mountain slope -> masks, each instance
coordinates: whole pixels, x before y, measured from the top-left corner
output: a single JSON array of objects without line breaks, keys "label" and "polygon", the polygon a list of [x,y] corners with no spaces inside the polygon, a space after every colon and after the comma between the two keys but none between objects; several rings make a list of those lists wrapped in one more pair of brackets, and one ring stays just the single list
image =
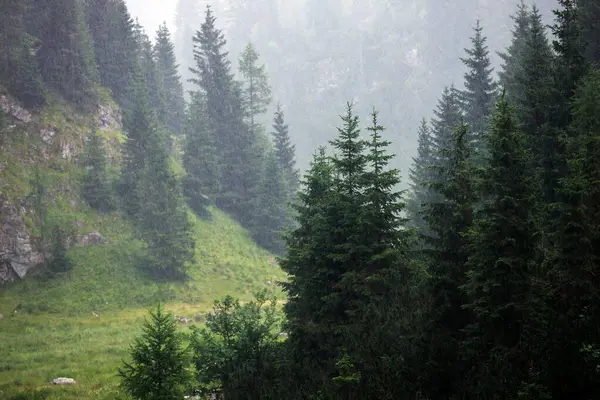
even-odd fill
[{"label": "mountain slope", "polygon": [[[67,255],[74,268],[67,273],[52,273],[40,266],[30,269],[24,279],[0,285],[0,376],[0,398],[97,399],[118,399],[116,368],[127,355],[128,346],[138,332],[147,308],[158,301],[166,303],[168,309],[187,317],[209,310],[214,299],[229,294],[245,299],[258,290],[267,288],[273,295],[280,292],[273,282],[284,278],[282,271],[275,265],[272,255],[254,244],[247,231],[219,210],[211,208],[211,219],[201,220],[191,213],[196,243],[196,256],[190,271],[190,279],[182,283],[157,282],[145,274],[141,268],[146,256],[145,244],[137,239],[132,224],[120,213],[98,215],[81,200],[81,181],[85,171],[80,162],[85,134],[98,126],[107,146],[111,174],[118,173],[119,149],[124,137],[120,127],[118,109],[106,95],[95,111],[81,112],[56,97],[41,111],[28,113],[1,91],[2,107],[7,111],[9,121],[2,131],[0,162],[0,193],[13,205],[24,221],[32,244],[39,242],[39,227],[36,222],[32,180],[37,169],[44,183],[46,200],[46,219],[81,236],[93,232],[102,236],[107,243],[70,248]],[[48,383],[58,376],[69,376],[79,381],[74,387],[53,387]],[[181,168],[173,159],[174,168]]]}]

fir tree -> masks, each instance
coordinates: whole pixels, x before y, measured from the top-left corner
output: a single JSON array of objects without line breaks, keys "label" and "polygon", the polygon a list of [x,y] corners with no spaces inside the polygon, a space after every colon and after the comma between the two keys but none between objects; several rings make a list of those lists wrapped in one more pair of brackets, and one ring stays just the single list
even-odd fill
[{"label": "fir tree", "polygon": [[102,85],[110,89],[117,103],[123,107],[129,107],[131,99],[127,98],[133,85],[138,64],[135,55],[137,46],[134,34],[134,25],[124,0],[87,0],[84,2],[86,9],[87,20],[93,43],[94,51],[99,73],[100,81]]},{"label": "fir tree", "polygon": [[465,122],[471,127],[471,132],[474,138],[474,149],[480,153],[484,150],[482,136],[487,129],[489,119],[492,109],[495,96],[496,85],[492,77],[493,69],[491,66],[488,49],[486,45],[486,38],[483,34],[483,30],[478,19],[474,31],[474,35],[471,39],[472,45],[472,49],[464,49],[468,57],[460,59],[468,67],[468,72],[464,75],[465,83],[465,90],[459,93],[464,113]]},{"label": "fir tree", "polygon": [[217,199],[217,206],[234,215],[245,227],[251,223],[253,210],[251,200],[256,194],[256,189],[262,169],[262,159],[263,149],[259,148],[256,134],[243,122],[243,110],[241,98],[241,87],[234,81],[230,63],[224,50],[226,42],[221,31],[215,27],[215,17],[208,6],[204,22],[194,38],[195,47],[194,52],[197,68],[192,70],[196,76],[195,82],[203,92],[206,100],[206,113],[210,130],[220,166],[220,182],[221,192]]},{"label": "fir tree", "polygon": [[98,81],[98,74],[91,37],[86,22],[82,2],[78,0],[62,0],[58,1],[42,0],[39,5],[41,17],[36,27],[41,43],[37,56],[42,74],[47,83],[55,87],[67,99],[77,103],[84,104],[89,103],[95,96],[94,86]]},{"label": "fir tree", "polygon": [[67,237],[64,230],[58,225],[55,225],[52,234],[52,241],[51,258],[49,266],[52,272],[67,272],[71,270],[72,266],[70,261],[67,256],[67,250],[66,245],[67,241]]},{"label": "fir tree", "polygon": [[272,134],[275,147],[275,154],[280,167],[283,172],[286,185],[288,202],[294,198],[299,187],[299,174],[296,168],[295,151],[295,146],[291,143],[288,126],[284,120],[284,113],[279,102],[276,107]]},{"label": "fir tree", "polygon": [[242,98],[245,116],[253,132],[257,132],[258,127],[256,119],[266,112],[268,107],[271,102],[271,88],[268,82],[268,78],[265,65],[257,65],[259,58],[259,54],[251,43],[248,43],[241,55],[239,61],[239,69],[243,77],[243,87]]},{"label": "fir tree", "polygon": [[519,384],[527,378],[530,356],[525,339],[528,333],[528,323],[532,311],[530,307],[531,275],[529,265],[533,252],[533,231],[531,223],[532,187],[527,171],[528,158],[523,135],[519,132],[511,108],[502,97],[498,103],[492,122],[488,145],[490,154],[479,191],[485,200],[469,235],[470,246],[468,263],[469,279],[464,288],[469,300],[465,307],[475,314],[475,321],[468,327],[465,345],[474,366],[470,374],[468,388],[480,398],[516,398]]},{"label": "fir tree", "polygon": [[594,397],[600,390],[598,383],[597,365],[586,362],[583,346],[598,346],[599,328],[599,303],[600,285],[598,281],[598,245],[599,236],[597,228],[599,198],[598,173],[598,138],[596,134],[600,126],[598,119],[600,108],[600,74],[596,69],[584,77],[572,103],[573,121],[571,127],[571,138],[567,141],[569,175],[561,180],[560,193],[563,202],[558,204],[558,222],[552,232],[552,242],[556,246],[549,254],[545,264],[550,284],[550,295],[549,304],[553,312],[548,318],[550,322],[550,336],[546,344],[550,350],[548,364],[548,382],[552,389],[553,398],[579,398]]},{"label": "fir tree", "polygon": [[425,234],[427,230],[425,222],[422,215],[423,205],[429,201],[430,190],[427,186],[431,176],[431,169],[434,159],[432,138],[430,128],[425,119],[422,119],[418,132],[418,139],[417,156],[413,158],[412,166],[409,170],[409,184],[410,192],[407,204],[407,210],[410,220],[410,225],[415,228],[421,234]]},{"label": "fir tree", "polygon": [[204,100],[199,92],[194,92],[190,94],[192,99],[188,109],[184,131],[186,139],[184,149],[183,164],[187,173],[184,179],[184,193],[188,197],[190,206],[198,215],[207,216],[207,205],[216,198],[220,191],[219,182],[219,170],[218,159],[207,119]]},{"label": "fir tree", "polygon": [[584,40],[585,50],[585,56],[587,61],[596,65],[600,64],[600,22],[600,4],[595,0],[578,0],[577,3],[579,10],[580,24],[582,28],[582,39]]},{"label": "fir tree", "polygon": [[290,227],[287,205],[286,206],[287,197],[284,173],[278,162],[277,158],[275,154],[268,155],[259,189],[256,208],[256,214],[252,227],[253,235],[257,243],[267,249],[277,254],[282,254],[283,250],[283,242],[282,237],[284,230]]},{"label": "fir tree", "polygon": [[156,37],[154,51],[161,91],[163,92],[165,105],[165,124],[171,132],[180,135],[182,132],[182,126],[184,118],[185,104],[183,94],[183,88],[179,74],[175,56],[174,47],[171,41],[171,36],[165,22],[159,28]]},{"label": "fir tree", "polygon": [[106,173],[106,156],[103,144],[103,139],[99,134],[91,133],[88,138],[86,152],[86,157],[84,164],[87,169],[87,173],[83,182],[83,197],[90,206],[100,212],[106,212],[112,210],[113,206],[113,200],[111,195],[110,188]]},{"label": "fir tree", "polygon": [[462,308],[466,298],[460,288],[466,281],[467,242],[465,236],[473,221],[474,205],[477,199],[474,186],[475,169],[471,162],[471,146],[468,126],[463,123],[455,128],[450,146],[441,150],[440,155],[446,159],[445,167],[435,166],[434,170],[441,179],[427,185],[439,195],[423,205],[424,219],[431,234],[427,239],[428,273],[427,293],[432,301],[428,312],[423,345],[424,355],[429,366],[426,370],[424,389],[432,399],[460,393],[466,366],[460,353],[460,347],[463,336],[462,331],[472,319],[471,313]]},{"label": "fir tree", "polygon": [[[442,149],[450,149],[452,144],[452,135],[456,126],[461,122],[462,113],[461,113],[458,93],[454,87],[445,87],[441,98],[438,103],[437,108],[434,112],[435,117],[431,122],[432,130],[431,130],[433,154],[433,164],[442,168],[447,166],[447,160],[439,155]],[[439,178],[434,176],[431,178],[432,182]]]},{"label": "fir tree", "polygon": [[163,307],[159,304],[155,310],[150,310],[150,321],[145,320],[141,336],[136,339],[130,351],[131,362],[124,362],[118,373],[122,380],[122,386],[129,395],[138,400],[179,400],[183,398],[187,386],[191,377],[187,369],[189,360],[183,342],[182,337],[177,331],[177,327],[172,314],[164,311]]},{"label": "fir tree", "polygon": [[523,103],[522,94],[524,90],[518,79],[523,73],[523,68],[524,58],[527,47],[527,42],[530,31],[530,22],[531,22],[529,9],[523,0],[520,1],[516,13],[510,17],[514,22],[514,27],[512,31],[512,38],[510,46],[503,52],[498,53],[503,62],[499,76],[499,84],[505,91],[506,100],[511,101],[514,105]]}]

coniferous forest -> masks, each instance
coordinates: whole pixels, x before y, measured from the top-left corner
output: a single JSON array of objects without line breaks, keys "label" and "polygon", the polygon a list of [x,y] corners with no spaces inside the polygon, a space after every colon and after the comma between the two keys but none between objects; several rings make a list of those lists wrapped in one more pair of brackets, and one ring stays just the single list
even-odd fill
[{"label": "coniferous forest", "polygon": [[[120,107],[125,136],[115,169],[103,139],[93,131],[87,133],[80,163],[86,169],[78,188],[85,203],[99,214],[119,213],[134,226],[135,238],[145,244],[148,254],[142,269],[157,282],[187,282],[196,254],[193,219],[211,220],[213,208],[226,213],[247,230],[254,243],[275,255],[287,278],[278,283],[285,297],[281,302],[262,291],[250,302],[230,296],[217,300],[201,325],[180,331],[172,314],[159,304],[151,312],[117,372],[123,393],[140,400],[197,398],[233,400],[275,399],[540,400],[590,400],[600,398],[600,34],[600,2],[593,0],[558,0],[548,27],[536,5],[522,1],[513,12],[509,47],[490,50],[485,28],[479,21],[471,28],[470,45],[459,58],[465,71],[460,87],[449,81],[432,107],[433,116],[414,127],[417,147],[409,169],[397,170],[388,117],[376,105],[368,115],[359,115],[353,101],[338,106],[340,116],[334,138],[315,148],[306,172],[298,171],[295,140],[304,134],[286,121],[286,106],[276,97],[258,47],[249,42],[234,60],[217,11],[207,5],[200,24],[186,31],[176,44],[188,46],[181,55],[166,23],[150,34],[130,15],[124,0],[4,0],[0,6],[0,85],[27,110],[43,110],[58,97],[86,113],[107,96]],[[42,198],[48,194],[35,174],[33,199],[39,199],[38,216],[31,220],[49,249],[48,268],[59,273],[71,269],[62,229],[46,225]],[[7,136],[8,112],[0,112],[0,130]],[[313,17],[321,32],[336,22]],[[497,50],[503,64],[494,68],[490,53]]]}]

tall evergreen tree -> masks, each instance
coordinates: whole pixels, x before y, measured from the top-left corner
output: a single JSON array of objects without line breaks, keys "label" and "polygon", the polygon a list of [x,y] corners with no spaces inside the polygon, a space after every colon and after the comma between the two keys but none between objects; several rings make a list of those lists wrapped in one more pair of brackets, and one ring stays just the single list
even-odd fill
[{"label": "tall evergreen tree", "polygon": [[465,82],[465,90],[459,93],[464,113],[465,122],[471,127],[471,133],[474,138],[475,150],[480,152],[484,150],[483,146],[484,142],[481,137],[487,129],[496,94],[496,85],[492,76],[493,70],[489,56],[489,52],[486,43],[486,38],[483,34],[479,19],[474,29],[474,35],[471,39],[472,45],[472,49],[465,49],[468,57],[460,59],[467,66],[468,70],[464,76]]},{"label": "tall evergreen tree", "polygon": [[295,151],[295,146],[291,142],[289,132],[289,128],[284,119],[284,113],[279,102],[276,107],[275,115],[272,127],[274,128],[271,134],[273,137],[275,148],[275,154],[279,165],[283,172],[286,185],[287,197],[288,201],[294,198],[299,187],[299,174],[296,168]]},{"label": "tall evergreen tree", "polygon": [[93,46],[84,13],[82,1],[76,0],[63,0],[57,1],[41,0],[37,9],[39,13],[38,23],[35,28],[41,43],[37,53],[37,57],[43,77],[50,84],[69,100],[82,104],[89,103],[95,96],[94,86],[98,81],[98,75]]},{"label": "tall evergreen tree", "polygon": [[103,145],[103,138],[99,135],[95,133],[91,133],[88,138],[86,149],[86,157],[84,164],[87,169],[87,173],[83,182],[83,197],[90,206],[100,212],[106,212],[111,210],[114,205],[106,172],[106,154]]},{"label": "tall evergreen tree", "polygon": [[531,273],[529,264],[533,254],[533,231],[531,223],[532,187],[527,171],[528,157],[523,136],[519,131],[511,108],[502,97],[498,103],[492,122],[488,144],[490,156],[479,189],[484,203],[469,234],[469,280],[464,286],[470,302],[464,306],[475,314],[475,320],[467,329],[468,337],[465,341],[468,356],[474,365],[469,377],[468,390],[479,398],[517,398],[519,385],[527,378],[530,356],[527,346],[528,324],[531,314],[530,294],[531,290]]},{"label": "tall evergreen tree", "polygon": [[217,199],[217,206],[232,214],[245,226],[251,223],[253,210],[251,200],[256,193],[256,189],[262,169],[262,149],[259,148],[256,135],[244,122],[240,87],[233,79],[230,62],[224,49],[226,42],[223,34],[215,25],[216,19],[213,14],[211,8],[207,6],[205,20],[194,38],[196,67],[193,71],[197,77],[193,80],[202,91],[206,100],[206,114],[221,169],[220,178],[221,192]]},{"label": "tall evergreen tree", "polygon": [[423,208],[423,204],[429,202],[429,189],[426,184],[430,181],[432,167],[434,162],[433,146],[431,132],[430,128],[425,119],[422,119],[418,132],[418,139],[417,156],[413,158],[412,166],[409,171],[409,184],[410,192],[407,204],[407,210],[410,220],[410,225],[417,229],[420,234],[424,234],[427,230],[426,225],[422,214]]},{"label": "tall evergreen tree", "polygon": [[499,76],[499,84],[505,92],[506,100],[511,102],[516,105],[523,103],[522,96],[524,89],[520,84],[519,78],[523,73],[523,68],[524,58],[527,47],[527,42],[530,31],[530,22],[531,22],[529,9],[524,0],[521,0],[515,13],[511,17],[514,22],[514,27],[512,31],[512,38],[510,46],[503,52],[498,53],[503,62]]},{"label": "tall evergreen tree", "polygon": [[450,397],[463,391],[463,377],[466,371],[466,366],[460,353],[461,342],[464,337],[462,330],[472,321],[472,314],[462,308],[467,299],[460,289],[466,282],[466,272],[465,265],[468,256],[466,234],[473,221],[474,205],[477,199],[474,186],[475,167],[470,162],[472,145],[469,141],[469,128],[463,122],[455,128],[450,146],[440,151],[440,155],[446,159],[446,167],[435,166],[434,169],[441,180],[429,183],[428,186],[437,193],[438,197],[424,204],[424,219],[431,234],[428,238],[427,257],[429,279],[427,285],[427,292],[432,301],[428,312],[423,345],[424,353],[429,367],[426,367],[424,390],[432,398]]},{"label": "tall evergreen tree", "polygon": [[552,389],[553,398],[594,398],[599,392],[597,358],[591,363],[586,360],[584,348],[599,349],[599,304],[600,285],[597,277],[599,273],[597,244],[600,239],[597,228],[599,203],[598,168],[599,157],[597,132],[600,127],[598,116],[600,112],[600,74],[596,69],[585,76],[572,102],[573,121],[571,125],[571,138],[567,141],[569,175],[561,181],[560,192],[563,202],[559,204],[558,222],[552,234],[555,247],[546,260],[551,296],[549,303],[553,312],[549,317],[551,334],[547,344],[550,356],[548,363],[548,382]]},{"label": "tall evergreen tree", "polygon": [[88,25],[92,37],[95,56],[98,67],[100,82],[112,91],[115,100],[123,107],[130,106],[129,92],[132,88],[138,66],[136,56],[136,41],[134,35],[134,23],[123,0],[85,0],[85,5]]},{"label": "tall evergreen tree", "polygon": [[[431,132],[432,140],[432,144],[434,155],[434,165],[442,167],[447,166],[447,161],[444,157],[440,157],[440,150],[451,148],[452,142],[452,135],[456,126],[461,122],[462,113],[460,107],[459,99],[457,90],[453,86],[444,88],[441,98],[438,103],[437,108],[434,112],[434,118],[431,122],[432,128]],[[437,178],[432,177],[432,180]]]},{"label": "tall evergreen tree", "polygon": [[597,65],[600,61],[600,4],[595,0],[578,0],[577,3],[579,10],[580,24],[582,28],[582,37],[584,41],[585,49],[585,55],[586,59],[589,63],[593,63]]},{"label": "tall evergreen tree", "polygon": [[165,104],[165,119],[164,123],[171,132],[180,135],[182,131],[185,109],[185,105],[183,93],[183,88],[178,70],[174,49],[170,33],[165,22],[159,28],[156,37],[154,51],[160,86],[160,90],[163,92]]},{"label": "tall evergreen tree", "polygon": [[282,254],[284,249],[282,236],[285,230],[290,227],[289,211],[286,204],[287,196],[284,172],[278,162],[276,155],[272,153],[267,158],[265,167],[259,187],[258,196],[256,200],[256,214],[252,226],[253,235],[258,244],[277,254]]},{"label": "tall evergreen tree", "polygon": [[216,152],[205,109],[205,103],[201,94],[194,91],[191,95],[191,101],[187,111],[186,122],[184,126],[185,139],[183,162],[184,167],[187,173],[184,179],[184,193],[188,197],[190,206],[199,215],[208,216],[206,206],[216,198],[220,191],[218,158]]},{"label": "tall evergreen tree", "polygon": [[258,126],[257,118],[266,113],[267,109],[271,102],[271,88],[269,84],[266,69],[264,64],[258,66],[259,54],[252,44],[249,42],[242,53],[239,60],[239,69],[243,78],[243,85],[242,98],[245,116],[253,132],[257,132]]}]

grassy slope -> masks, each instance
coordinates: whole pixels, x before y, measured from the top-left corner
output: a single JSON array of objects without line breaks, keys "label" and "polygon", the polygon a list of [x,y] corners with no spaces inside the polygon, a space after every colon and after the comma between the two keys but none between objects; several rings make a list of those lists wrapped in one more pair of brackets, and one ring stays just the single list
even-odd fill
[{"label": "grassy slope", "polygon": [[[169,310],[188,317],[209,310],[214,299],[229,294],[248,299],[255,290],[267,288],[277,295],[280,291],[266,282],[284,279],[282,272],[268,261],[273,257],[249,240],[248,233],[226,215],[213,208],[211,220],[201,220],[190,214],[194,221],[196,242],[196,261],[190,272],[191,278],[187,283],[158,283],[145,276],[138,267],[144,261],[144,244],[135,239],[132,226],[118,214],[98,216],[78,199],[78,183],[82,170],[54,156],[41,163],[37,158],[43,145],[35,135],[24,136],[23,132],[13,131],[9,151],[1,152],[0,162],[9,166],[0,173],[0,190],[14,202],[25,198],[31,189],[28,180],[33,170],[32,159],[39,163],[54,199],[48,212],[51,219],[71,226],[76,219],[80,224],[79,232],[99,231],[109,242],[105,245],[70,249],[68,255],[75,265],[73,270],[66,274],[50,277],[40,269],[31,271],[26,280],[0,288],[0,312],[6,317],[0,320],[0,399],[120,399],[116,371],[122,359],[127,357],[128,346],[139,332],[148,307],[159,300],[166,303]],[[52,119],[54,126],[64,127],[63,109],[55,107],[52,112],[46,112],[40,119]],[[58,376],[74,377],[79,383],[72,387],[53,387],[47,383]],[[61,129],[60,135],[76,135],[86,133],[71,123],[73,129]]]}]

